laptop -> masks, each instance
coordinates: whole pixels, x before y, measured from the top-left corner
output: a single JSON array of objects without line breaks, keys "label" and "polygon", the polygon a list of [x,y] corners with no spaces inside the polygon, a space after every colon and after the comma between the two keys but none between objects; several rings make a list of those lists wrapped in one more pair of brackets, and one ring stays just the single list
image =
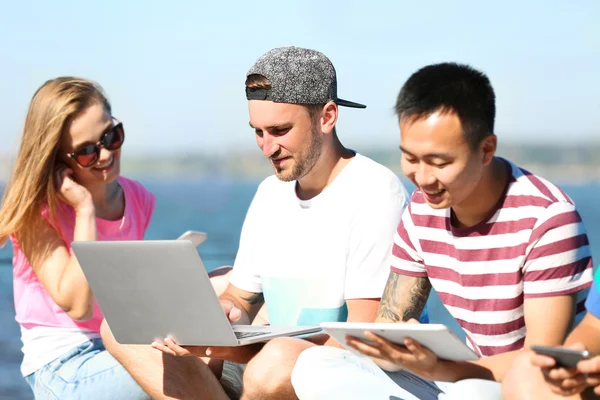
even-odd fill
[{"label": "laptop", "polygon": [[189,240],[145,240],[141,241],[95,241],[73,242],[72,249],[87,279],[96,299],[115,338],[120,344],[151,344],[154,340],[172,337],[181,345],[209,346],[235,346],[267,341],[272,338],[284,336],[299,336],[322,331],[319,326],[267,326],[231,325],[222,308],[200,257],[193,242]]}]

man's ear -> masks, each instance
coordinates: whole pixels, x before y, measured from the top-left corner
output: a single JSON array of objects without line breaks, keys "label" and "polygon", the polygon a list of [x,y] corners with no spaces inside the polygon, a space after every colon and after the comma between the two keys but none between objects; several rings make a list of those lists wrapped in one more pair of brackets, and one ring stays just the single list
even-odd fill
[{"label": "man's ear", "polygon": [[481,152],[482,156],[482,164],[487,166],[491,162],[494,157],[497,147],[497,135],[489,135],[485,138],[484,138],[480,145]]},{"label": "man's ear", "polygon": [[338,106],[332,101],[325,104],[321,111],[321,117],[319,121],[320,125],[321,131],[326,134],[330,134],[334,129],[337,121],[338,115]]}]

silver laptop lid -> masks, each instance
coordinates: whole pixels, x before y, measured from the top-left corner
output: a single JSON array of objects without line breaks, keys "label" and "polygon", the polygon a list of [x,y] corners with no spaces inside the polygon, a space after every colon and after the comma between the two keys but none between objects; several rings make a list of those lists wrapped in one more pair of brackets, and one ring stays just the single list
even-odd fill
[{"label": "silver laptop lid", "polygon": [[156,339],[172,336],[182,345],[194,345],[210,343],[214,345],[231,346],[238,343],[229,322],[222,309],[206,271],[194,245],[188,240],[147,241],[104,241],[72,242],[72,248],[99,305],[117,341],[123,344],[149,344]]}]

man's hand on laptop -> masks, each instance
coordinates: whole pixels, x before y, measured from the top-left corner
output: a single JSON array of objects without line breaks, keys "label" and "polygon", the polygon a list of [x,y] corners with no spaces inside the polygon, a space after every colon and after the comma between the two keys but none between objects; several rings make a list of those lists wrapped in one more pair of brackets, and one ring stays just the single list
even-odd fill
[{"label": "man's hand on laptop", "polygon": [[226,299],[220,299],[220,302],[224,312],[228,318],[230,322],[234,323],[240,321],[240,320],[242,316],[242,311],[238,308],[237,308],[232,300]]},{"label": "man's hand on laptop", "polygon": [[152,343],[152,347],[165,353],[175,356],[185,356],[208,357],[216,359],[227,360],[242,363],[247,363],[262,347],[265,343],[257,343],[243,346],[231,347],[218,347],[196,346],[179,346],[173,338],[165,338],[164,341],[156,341]]},{"label": "man's hand on laptop", "polygon": [[[262,348],[263,344],[254,344],[242,346],[230,347],[223,347],[215,346],[211,347],[203,346],[181,346],[177,344],[173,338],[165,338],[164,340],[153,342],[151,346],[156,349],[168,354],[175,356],[186,356],[207,357],[243,363],[247,363]],[[232,324],[239,323],[243,323],[248,324],[248,317],[246,312],[237,307],[232,300],[220,298],[219,300],[226,316]]]},{"label": "man's hand on laptop", "polygon": [[[161,341],[155,341],[150,345],[154,348],[168,354],[175,356],[191,356],[206,357],[208,356],[218,358],[219,355],[226,355],[231,352],[222,350],[225,349],[235,349],[235,347],[229,348],[230,347],[211,348],[204,346],[180,346],[171,338],[166,338]],[[224,312],[232,324],[240,320],[242,316],[242,311],[235,306],[234,302],[228,299],[219,299]],[[216,351],[216,356],[213,349],[222,349]]]},{"label": "man's hand on laptop", "polygon": [[175,340],[171,338],[166,338],[163,340],[157,340],[152,342],[151,346],[156,349],[168,354],[175,356],[191,356],[206,357],[206,346],[185,346],[183,347],[176,344]]}]

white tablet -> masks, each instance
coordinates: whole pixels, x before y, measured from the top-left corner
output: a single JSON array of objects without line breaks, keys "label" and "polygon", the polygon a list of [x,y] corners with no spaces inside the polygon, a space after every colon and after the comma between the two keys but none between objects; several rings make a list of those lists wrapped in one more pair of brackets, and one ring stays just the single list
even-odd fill
[{"label": "white tablet", "polygon": [[441,359],[455,361],[471,361],[479,359],[479,356],[472,350],[457,336],[446,326],[441,324],[419,324],[397,323],[371,323],[339,322],[325,322],[320,325],[324,330],[342,344],[347,347],[345,337],[352,336],[362,339],[368,342],[365,338],[364,331],[370,331],[396,344],[403,345],[404,338],[411,338],[418,342],[432,351]]},{"label": "white tablet", "polygon": [[207,233],[189,230],[185,232],[179,237],[178,236],[178,240],[189,240],[193,243],[196,248],[207,240]]}]

